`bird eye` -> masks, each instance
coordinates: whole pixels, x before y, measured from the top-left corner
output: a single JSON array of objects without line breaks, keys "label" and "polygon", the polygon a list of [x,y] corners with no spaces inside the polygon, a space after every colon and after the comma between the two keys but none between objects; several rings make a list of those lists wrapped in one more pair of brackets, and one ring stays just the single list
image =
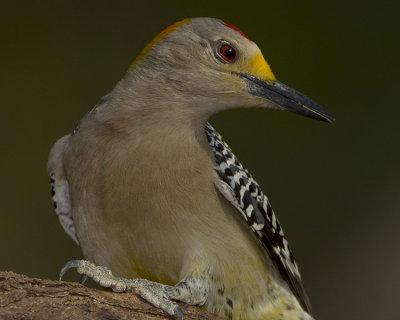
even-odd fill
[{"label": "bird eye", "polygon": [[229,45],[225,44],[223,44],[220,48],[220,52],[223,57],[229,61],[234,61],[236,57],[236,51],[234,48]]}]

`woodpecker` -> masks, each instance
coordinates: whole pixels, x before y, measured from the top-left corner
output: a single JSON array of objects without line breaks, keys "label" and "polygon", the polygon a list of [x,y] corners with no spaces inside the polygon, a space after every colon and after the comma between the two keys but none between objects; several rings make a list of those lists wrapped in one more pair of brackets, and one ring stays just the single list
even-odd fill
[{"label": "woodpecker", "polygon": [[48,167],[56,212],[65,231],[82,249],[85,260],[71,260],[61,269],[59,280],[69,268],[77,268],[77,272],[119,292],[132,292],[181,320],[183,315],[176,301],[203,306],[212,313],[235,320],[313,319],[309,299],[303,286],[299,270],[282,229],[268,199],[250,173],[245,169],[219,134],[208,122],[210,116],[225,109],[259,107],[286,110],[327,122],[335,121],[332,115],[310,99],[276,79],[257,45],[239,29],[226,22],[211,18],[194,18],[181,21],[165,29],[143,49],[124,77],[80,122],[74,131],[58,140],[50,152]]}]

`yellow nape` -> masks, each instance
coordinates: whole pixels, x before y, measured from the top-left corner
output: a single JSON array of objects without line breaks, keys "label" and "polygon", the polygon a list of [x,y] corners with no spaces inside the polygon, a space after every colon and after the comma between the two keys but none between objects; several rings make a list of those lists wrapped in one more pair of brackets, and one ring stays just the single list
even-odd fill
[{"label": "yellow nape", "polygon": [[190,19],[185,19],[183,20],[178,22],[170,26],[165,29],[155,37],[152,41],[148,43],[131,65],[131,69],[132,69],[136,66],[137,62],[147,55],[148,53],[155,44],[159,42],[167,35],[173,32],[179,27],[186,23],[190,22],[192,20]]},{"label": "yellow nape", "polygon": [[267,81],[268,82],[272,82],[272,83],[276,81],[276,79],[273,73],[272,72],[270,67],[263,57],[262,53],[259,53],[251,60],[250,65],[250,71],[249,69],[250,74],[256,77],[261,80]]}]

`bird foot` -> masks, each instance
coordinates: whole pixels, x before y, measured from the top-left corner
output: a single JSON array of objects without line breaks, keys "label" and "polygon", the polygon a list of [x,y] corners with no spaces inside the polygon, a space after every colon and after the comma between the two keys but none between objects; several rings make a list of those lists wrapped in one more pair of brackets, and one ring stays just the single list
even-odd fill
[{"label": "bird foot", "polygon": [[175,287],[173,287],[154,282],[144,279],[128,279],[115,277],[109,269],[105,267],[96,265],[86,260],[71,260],[64,265],[61,269],[58,278],[60,282],[66,271],[72,268],[76,268],[78,273],[82,275],[80,283],[82,283],[89,277],[102,286],[110,288],[116,292],[130,292],[138,295],[156,307],[162,309],[170,315],[176,315],[179,320],[183,320],[183,314],[181,308],[176,303],[172,301],[173,297],[171,297],[169,293],[173,293]]}]

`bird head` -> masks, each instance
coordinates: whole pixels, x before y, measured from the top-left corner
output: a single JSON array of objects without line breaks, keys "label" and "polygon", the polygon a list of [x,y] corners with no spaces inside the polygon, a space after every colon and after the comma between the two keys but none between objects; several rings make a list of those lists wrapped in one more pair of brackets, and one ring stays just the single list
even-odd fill
[{"label": "bird head", "polygon": [[239,29],[228,23],[218,19],[208,18],[194,18],[181,21],[169,27],[163,31],[145,47],[133,64],[128,74],[137,83],[147,84],[148,98],[154,97],[160,101],[166,101],[208,116],[218,111],[230,108],[243,107],[265,107],[286,110],[316,119],[330,122],[334,121],[334,117],[320,106],[304,95],[279,81],[275,77],[257,45]]}]

